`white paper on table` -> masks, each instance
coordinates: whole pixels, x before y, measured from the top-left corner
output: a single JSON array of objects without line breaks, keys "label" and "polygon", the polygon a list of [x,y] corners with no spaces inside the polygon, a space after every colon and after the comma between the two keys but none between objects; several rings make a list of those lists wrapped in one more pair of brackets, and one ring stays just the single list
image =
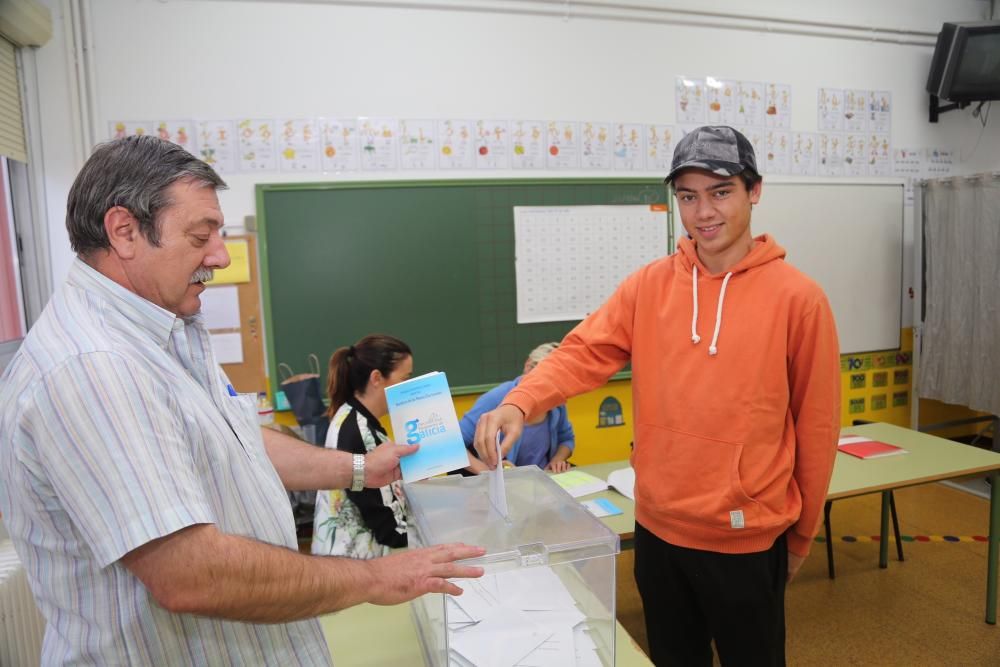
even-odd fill
[{"label": "white paper on table", "polygon": [[635,501],[634,485],[635,487],[635,472],[633,468],[629,467],[628,468],[617,470],[610,473],[607,480],[608,484],[623,495]]},{"label": "white paper on table", "polygon": [[499,605],[497,598],[484,589],[477,581],[465,579],[462,583],[463,589],[463,595],[456,597],[452,597],[448,599],[457,606],[470,621],[478,622],[489,615],[495,607]]},{"label": "white paper on table", "polygon": [[240,329],[240,313],[238,295],[238,289],[234,284],[215,287],[207,287],[200,296],[202,314],[205,328],[209,330],[224,329]]},{"label": "white paper on table", "polygon": [[243,354],[241,337],[239,333],[234,333],[214,334],[210,333],[210,339],[217,363],[222,364],[234,364],[243,363]]},{"label": "white paper on table", "polygon": [[496,469],[490,474],[489,491],[490,501],[495,510],[504,518],[508,518],[508,507],[505,486],[503,478],[503,462],[500,442],[501,434],[498,430],[496,438],[496,448],[497,462]]}]

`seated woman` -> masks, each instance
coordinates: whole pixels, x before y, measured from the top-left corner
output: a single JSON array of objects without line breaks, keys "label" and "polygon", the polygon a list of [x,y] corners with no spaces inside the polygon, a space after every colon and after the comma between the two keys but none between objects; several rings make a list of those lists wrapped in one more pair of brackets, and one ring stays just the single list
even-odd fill
[{"label": "seated woman", "polygon": [[[566,405],[561,405],[526,423],[521,437],[507,454],[505,461],[517,466],[535,465],[548,471],[562,472],[570,468],[568,460],[575,446],[573,427],[568,419]],[[523,374],[511,381],[503,383],[481,396],[461,420],[460,426],[466,446],[471,449],[478,420],[481,415],[496,408],[508,392],[530,371],[559,345],[554,342],[541,344],[533,350],[525,361]],[[470,466],[466,470],[476,473],[486,470],[486,465],[470,454]]]},{"label": "seated woman", "polygon": [[[337,349],[330,359],[328,382],[330,425],[324,446],[364,455],[389,438],[378,420],[388,414],[384,388],[410,378],[413,366],[411,349],[402,341],[387,335],[369,335],[351,346]],[[399,481],[377,489],[319,491],[317,495],[311,553],[318,555],[333,555],[364,559],[387,555],[390,549],[407,545],[405,507]]]}]

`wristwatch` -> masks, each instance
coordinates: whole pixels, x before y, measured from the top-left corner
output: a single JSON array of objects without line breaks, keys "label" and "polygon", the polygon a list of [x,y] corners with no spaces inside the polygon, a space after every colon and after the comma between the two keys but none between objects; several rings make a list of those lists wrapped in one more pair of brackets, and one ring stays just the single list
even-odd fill
[{"label": "wristwatch", "polygon": [[365,456],[361,454],[353,454],[353,471],[352,482],[350,490],[356,492],[362,491],[364,489],[365,473]]}]

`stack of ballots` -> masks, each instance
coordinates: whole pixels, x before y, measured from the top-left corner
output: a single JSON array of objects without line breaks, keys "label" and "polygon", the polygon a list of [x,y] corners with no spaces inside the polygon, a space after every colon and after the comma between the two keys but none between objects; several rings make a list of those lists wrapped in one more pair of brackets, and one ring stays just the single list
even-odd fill
[{"label": "stack of ballots", "polygon": [[483,567],[486,573],[482,579],[456,582],[466,591],[460,597],[430,594],[413,601],[412,607],[427,664],[487,667],[595,666],[615,664],[615,557],[619,549],[618,537],[538,468],[533,466],[508,470],[503,477],[508,513],[504,516],[491,501],[491,476],[433,478],[405,486],[410,514],[410,546],[416,547],[460,541],[485,547],[488,553],[468,563]]}]

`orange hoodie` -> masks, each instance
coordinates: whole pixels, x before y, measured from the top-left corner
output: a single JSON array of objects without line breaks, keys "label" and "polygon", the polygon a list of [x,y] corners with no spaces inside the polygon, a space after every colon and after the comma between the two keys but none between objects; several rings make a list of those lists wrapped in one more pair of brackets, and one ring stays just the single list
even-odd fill
[{"label": "orange hoodie", "polygon": [[573,329],[556,350],[504,398],[530,417],[564,402],[567,398],[600,386],[631,360],[635,434],[632,464],[636,472],[636,518],[642,525],[670,544],[724,553],[748,553],[766,550],[787,529],[789,551],[806,557],[820,519],[835,458],[840,408],[839,350],[833,316],[826,297],[816,283],[784,261],[785,252],[770,236],[757,236],[753,249],[726,274],[711,275],[697,257],[693,241],[681,239],[679,252],[649,264],[628,277],[603,306]]}]

